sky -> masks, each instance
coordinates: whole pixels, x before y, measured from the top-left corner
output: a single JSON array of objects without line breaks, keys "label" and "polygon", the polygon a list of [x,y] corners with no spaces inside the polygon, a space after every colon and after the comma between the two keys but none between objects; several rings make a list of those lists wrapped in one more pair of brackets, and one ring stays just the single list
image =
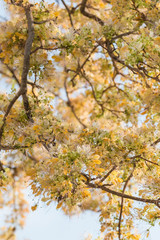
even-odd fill
[{"label": "sky", "polygon": [[[98,237],[100,233],[99,231],[100,227],[98,219],[99,219],[98,215],[88,211],[78,216],[69,217],[65,215],[60,209],[57,210],[54,204],[48,207],[44,203],[39,205],[37,210],[28,214],[25,226],[23,230],[18,231],[18,240],[45,240],[43,239],[50,240],[83,240],[90,234],[92,234],[94,240]],[[32,196],[28,197],[29,202],[33,204],[34,202]]]},{"label": "sky", "polygon": [[[56,205],[53,204],[47,207],[44,203],[39,205],[36,211],[32,212],[31,210],[26,219],[26,223],[23,229],[18,230],[17,234],[18,240],[45,240],[43,239],[50,240],[83,240],[90,234],[93,236],[92,240],[95,240],[100,234],[99,214],[88,211],[77,216],[69,217],[64,215],[64,214],[60,209],[56,210]],[[160,226],[156,225],[156,226],[151,228],[151,232],[149,240],[160,240]],[[2,19],[7,17],[7,13],[4,3],[3,5],[3,0],[0,0],[0,22]],[[31,207],[34,203],[34,199],[29,188],[25,193],[27,199]],[[0,92],[6,90],[6,87],[3,81],[0,80]],[[140,233],[144,231],[144,224],[139,224]],[[0,220],[2,216],[2,212],[0,210]],[[143,237],[142,240],[146,240]],[[1,228],[1,222],[0,225]]]}]

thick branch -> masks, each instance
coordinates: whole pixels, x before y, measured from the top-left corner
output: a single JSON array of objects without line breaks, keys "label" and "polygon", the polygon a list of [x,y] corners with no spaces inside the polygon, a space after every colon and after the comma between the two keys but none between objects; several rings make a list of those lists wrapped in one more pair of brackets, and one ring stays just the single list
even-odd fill
[{"label": "thick branch", "polygon": [[[131,158],[131,159],[135,159],[138,158],[144,160],[146,162],[148,162],[154,165],[159,166],[160,166],[158,163],[152,161],[145,158],[140,155],[136,155],[132,157]],[[151,144],[151,146],[152,146],[152,145]]]},{"label": "thick branch", "polygon": [[114,195],[128,199],[137,201],[139,202],[150,203],[157,204],[155,205],[159,206],[159,202],[160,200],[150,199],[141,198],[134,196],[126,194],[119,192],[116,191],[106,187],[107,186],[102,185],[102,186],[88,182],[86,182],[86,185],[91,188],[95,188],[100,189],[106,192],[110,193]]},{"label": "thick branch", "polygon": [[96,21],[97,22],[101,25],[102,25],[103,27],[104,23],[100,18],[93,14],[89,13],[85,11],[87,0],[82,0],[80,10],[81,13],[85,16]]},{"label": "thick branch", "polygon": [[30,56],[32,45],[34,38],[34,28],[32,19],[31,12],[29,7],[27,7],[26,9],[25,7],[25,12],[27,20],[28,30],[28,37],[26,41],[24,52],[23,70],[22,72],[21,83],[21,88],[23,100],[24,107],[28,118],[30,121],[34,121],[32,119],[31,112],[27,95],[27,76],[29,71],[30,65]]},{"label": "thick branch", "polygon": [[156,145],[160,142],[160,138],[156,140],[156,141],[151,144],[151,146],[155,146]]},{"label": "thick branch", "polygon": [[42,45],[38,47],[37,47],[32,51],[31,51],[30,55],[34,53],[40,49],[50,51],[61,49],[63,48],[61,47],[57,47],[53,48],[49,47],[43,47]]},{"label": "thick branch", "polygon": [[107,39],[106,44],[107,49],[106,49],[114,64],[115,61],[121,64],[126,67],[130,70],[135,74],[138,74],[142,76],[143,77],[144,77],[144,73],[139,70],[138,68],[134,67],[131,66],[125,63],[126,62],[122,60],[119,58],[120,57],[115,55],[111,46],[111,44]]},{"label": "thick branch", "polygon": [[28,98],[26,94],[27,92],[27,77],[30,65],[30,55],[32,44],[34,37],[34,31],[32,19],[30,9],[31,8],[27,6],[25,9],[26,19],[27,17],[28,31],[28,37],[26,41],[24,53],[23,68],[21,80],[21,85],[19,90],[12,100],[11,101],[3,118],[3,123],[0,129],[0,143],[1,143],[4,127],[5,127],[6,119],[17,99],[22,95],[23,99],[23,102],[24,106],[28,119],[32,121],[31,112],[30,110]]}]

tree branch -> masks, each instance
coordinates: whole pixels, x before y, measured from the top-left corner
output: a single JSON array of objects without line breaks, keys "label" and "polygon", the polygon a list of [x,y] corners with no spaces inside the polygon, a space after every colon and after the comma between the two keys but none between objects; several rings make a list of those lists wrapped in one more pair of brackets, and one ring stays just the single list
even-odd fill
[{"label": "tree branch", "polygon": [[31,112],[27,95],[27,77],[30,65],[30,55],[32,44],[34,37],[34,31],[32,19],[30,10],[30,6],[28,6],[24,8],[27,20],[28,28],[28,37],[25,44],[24,57],[23,64],[23,68],[22,72],[20,89],[11,101],[3,118],[3,123],[0,129],[0,143],[1,143],[4,127],[5,127],[6,119],[17,99],[22,95],[24,108],[25,108],[26,114],[29,120],[33,122],[31,114]]},{"label": "tree branch", "polygon": [[68,100],[67,103],[71,110],[73,114],[77,120],[83,127],[84,128],[88,127],[81,121],[81,120],[77,115],[75,111],[74,107],[70,99],[67,87],[67,79],[65,79],[64,83],[64,87],[66,92],[67,100]]},{"label": "tree branch", "polygon": [[21,95],[22,93],[21,89],[20,89],[11,101],[3,118],[3,124],[1,125],[0,132],[0,145],[1,143],[2,138],[4,127],[5,127],[6,119],[11,110],[13,106],[17,100]]},{"label": "tree branch", "polygon": [[[77,70],[73,72],[76,72],[76,74],[72,77],[70,81],[72,82],[73,86],[75,85],[74,82],[74,80],[76,77],[81,71],[82,68],[83,70],[83,68],[88,61],[92,54],[92,52],[93,54],[96,49],[97,49],[98,45],[96,45],[88,55],[88,56],[80,66],[78,64]],[[71,69],[67,69],[67,72],[72,71]]]},{"label": "tree branch", "polygon": [[[121,239],[121,225],[122,215],[123,207],[124,199],[122,196],[121,201],[121,206],[119,218],[118,229],[118,234],[119,240]],[[122,193],[124,194],[126,188],[128,183],[132,177],[133,176],[133,172],[134,172],[136,166],[134,165],[133,169],[131,173],[127,179],[124,185]]]},{"label": "tree branch", "polygon": [[91,14],[85,11],[87,0],[82,0],[80,10],[81,13],[88,18],[95,20],[97,22],[102,26],[104,25],[104,23],[100,18],[93,14]]},{"label": "tree branch", "polygon": [[47,20],[38,21],[40,22],[34,21],[33,22],[33,23],[38,25],[46,23],[51,21],[55,21],[55,19],[45,19]]},{"label": "tree branch", "polygon": [[135,34],[136,30],[131,30],[133,31],[130,31],[117,35],[116,36],[112,38],[112,42],[113,41],[119,38],[123,38],[125,36],[132,35],[130,34]]},{"label": "tree branch", "polygon": [[91,188],[100,189],[106,192],[110,193],[114,195],[128,199],[137,201],[147,203],[152,203],[158,206],[159,208],[160,203],[160,199],[157,200],[153,199],[147,199],[134,196],[126,194],[119,192],[116,191],[106,187],[107,186],[102,185],[102,186],[97,184],[89,183],[91,182],[86,182],[86,185]]},{"label": "tree branch", "polygon": [[26,19],[27,17],[28,33],[28,37],[26,41],[24,52],[23,70],[22,72],[21,83],[21,88],[23,100],[24,107],[26,112],[26,114],[29,120],[33,122],[33,120],[31,114],[31,110],[30,108],[28,99],[27,94],[27,76],[29,71],[30,65],[30,56],[32,45],[34,38],[34,28],[31,14],[30,7],[26,7],[25,9]]},{"label": "tree branch", "polygon": [[0,145],[0,150],[11,150],[24,149],[30,147],[28,145],[24,146],[18,145],[11,146],[13,145]]},{"label": "tree branch", "polygon": [[72,27],[74,28],[74,26],[71,14],[72,14],[72,9],[71,11],[67,5],[64,0],[61,0],[61,1],[65,7],[68,13],[68,14],[70,21]]},{"label": "tree branch", "polygon": [[106,177],[107,179],[109,175],[115,170],[117,166],[115,166],[117,165],[113,166],[111,170],[97,183],[99,184],[106,180]]}]

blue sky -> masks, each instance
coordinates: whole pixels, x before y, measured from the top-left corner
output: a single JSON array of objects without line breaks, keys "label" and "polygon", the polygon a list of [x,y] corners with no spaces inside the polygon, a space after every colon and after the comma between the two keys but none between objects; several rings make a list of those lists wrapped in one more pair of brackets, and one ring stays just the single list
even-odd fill
[{"label": "blue sky", "polygon": [[[88,211],[78,216],[69,217],[64,215],[61,210],[56,210],[55,205],[47,207],[43,204],[43,205],[39,206],[37,211],[32,212],[27,216],[27,220],[24,229],[18,232],[18,240],[45,240],[43,239],[50,240],[83,240],[91,233],[94,239],[96,239],[100,233],[99,230],[98,214],[95,214]],[[31,202],[31,198],[29,201]]]},{"label": "blue sky", "polygon": [[[61,210],[56,210],[56,205],[52,204],[54,205],[48,207],[41,203],[37,210],[33,212],[31,211],[28,215],[26,220],[26,224],[23,229],[18,231],[18,240],[42,240],[46,239],[47,240],[83,240],[90,234],[92,235],[94,240],[98,237],[100,233],[99,230],[100,226],[98,220],[99,218],[98,214],[90,212],[86,212],[78,216],[74,216],[70,218],[67,216],[65,216]],[[160,240],[160,227],[157,225],[151,229],[151,234],[149,240]],[[1,5],[0,6],[0,16],[5,17],[7,16],[7,12],[3,3],[3,0],[0,0]],[[28,189],[26,192],[27,199],[29,202],[30,206],[34,205],[34,198]],[[5,91],[5,84],[1,81],[0,87],[0,91]],[[139,226],[140,232],[143,232],[143,226],[141,223]],[[2,217],[2,213],[0,210],[0,218]],[[146,240],[143,237],[142,240]]]}]

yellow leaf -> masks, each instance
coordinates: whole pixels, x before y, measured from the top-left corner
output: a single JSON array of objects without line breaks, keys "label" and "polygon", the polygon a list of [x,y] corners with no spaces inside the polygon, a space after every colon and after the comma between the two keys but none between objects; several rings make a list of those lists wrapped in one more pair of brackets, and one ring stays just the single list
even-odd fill
[{"label": "yellow leaf", "polygon": [[58,17],[60,13],[61,12],[57,11],[55,13],[54,11],[54,16],[57,17]]},{"label": "yellow leaf", "polygon": [[33,130],[37,133],[39,133],[40,129],[40,126],[36,125],[34,127],[33,125]]},{"label": "yellow leaf", "polygon": [[106,7],[104,6],[106,5],[102,2],[98,5],[102,8]]},{"label": "yellow leaf", "polygon": [[51,3],[53,4],[48,4],[49,9],[52,9],[55,3]]},{"label": "yellow leaf", "polygon": [[105,172],[105,169],[101,168],[97,168],[97,170],[100,174],[101,173]]},{"label": "yellow leaf", "polygon": [[55,62],[60,62],[62,59],[62,57],[58,56],[54,55],[56,56],[52,56],[52,60],[53,58]]},{"label": "yellow leaf", "polygon": [[37,208],[37,204],[31,207],[32,212],[33,210],[34,212]]},{"label": "yellow leaf", "polygon": [[157,3],[156,6],[158,8],[160,8],[160,3]]},{"label": "yellow leaf", "polygon": [[67,171],[66,169],[62,172],[66,175],[67,175]]},{"label": "yellow leaf", "polygon": [[67,149],[63,149],[62,152],[65,153],[67,152]]},{"label": "yellow leaf", "polygon": [[3,62],[6,64],[10,63],[9,62],[9,57],[6,57]]},{"label": "yellow leaf", "polygon": [[99,159],[101,157],[97,154],[93,154],[92,157],[95,159]]},{"label": "yellow leaf", "polygon": [[24,136],[22,136],[18,138],[18,140],[21,144],[23,142],[24,138]]},{"label": "yellow leaf", "polygon": [[85,176],[81,175],[80,179],[83,181],[87,181],[87,178]]},{"label": "yellow leaf", "polygon": [[41,200],[41,201],[45,202],[49,199],[44,197],[43,197]]},{"label": "yellow leaf", "polygon": [[14,135],[14,131],[12,130],[11,129],[8,133],[8,136],[12,137]]},{"label": "yellow leaf", "polygon": [[154,41],[156,44],[160,46],[160,36],[159,36],[155,38]]},{"label": "yellow leaf", "polygon": [[36,131],[39,127],[40,126],[36,125],[34,127],[33,125],[33,130],[35,130]]},{"label": "yellow leaf", "polygon": [[49,206],[50,205],[52,201],[50,201],[52,200],[48,201],[46,205]]},{"label": "yellow leaf", "polygon": [[84,190],[82,193],[82,197],[84,198],[89,197],[91,197],[91,193],[87,190]]},{"label": "yellow leaf", "polygon": [[3,52],[0,53],[0,58],[1,58],[5,57],[5,53]]},{"label": "yellow leaf", "polygon": [[49,160],[50,162],[54,163],[58,162],[59,159],[57,158],[53,158]]},{"label": "yellow leaf", "polygon": [[46,54],[48,53],[44,53],[40,55],[41,58],[45,58],[46,59],[48,55]]},{"label": "yellow leaf", "polygon": [[105,137],[104,139],[103,137],[103,141],[107,141],[108,143],[109,139]]},{"label": "yellow leaf", "polygon": [[62,208],[61,207],[63,203],[62,201],[58,203],[56,209]]},{"label": "yellow leaf", "polygon": [[148,230],[146,237],[148,238],[150,233]]},{"label": "yellow leaf", "polygon": [[146,123],[151,119],[147,119],[143,122]]},{"label": "yellow leaf", "polygon": [[147,112],[147,110],[145,110],[145,111],[141,113],[141,115],[145,115]]},{"label": "yellow leaf", "polygon": [[121,178],[117,178],[116,180],[118,183],[122,183],[123,181]]},{"label": "yellow leaf", "polygon": [[93,164],[99,164],[97,165],[101,164],[101,161],[97,159],[95,159],[91,161],[95,163]]}]

